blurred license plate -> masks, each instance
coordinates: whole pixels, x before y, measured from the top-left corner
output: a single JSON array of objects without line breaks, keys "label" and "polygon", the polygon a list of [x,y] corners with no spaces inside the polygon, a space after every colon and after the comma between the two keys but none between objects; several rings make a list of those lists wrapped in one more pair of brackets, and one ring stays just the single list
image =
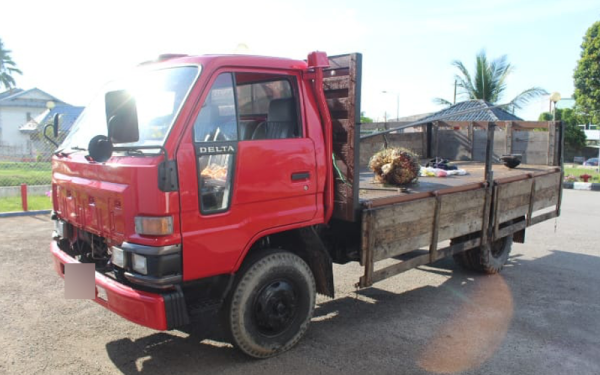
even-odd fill
[{"label": "blurred license plate", "polygon": [[97,286],[97,297],[102,300],[104,301],[108,301],[107,294],[105,289],[99,286]]}]

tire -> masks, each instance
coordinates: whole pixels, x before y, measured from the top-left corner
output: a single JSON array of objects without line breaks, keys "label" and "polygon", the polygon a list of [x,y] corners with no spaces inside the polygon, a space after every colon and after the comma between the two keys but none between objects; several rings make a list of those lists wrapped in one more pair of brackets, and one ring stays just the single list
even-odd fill
[{"label": "tire", "polygon": [[269,358],[288,350],[298,343],[307,330],[314,311],[316,290],[314,278],[308,265],[297,255],[283,251],[271,250],[254,257],[239,273],[225,310],[226,323],[234,345],[244,353],[255,358]]},{"label": "tire", "polygon": [[[509,255],[512,248],[513,239],[512,235],[509,235],[493,242],[489,248],[489,250],[478,247],[453,255],[454,260],[461,266],[466,269],[489,274],[495,274],[501,271],[508,260]],[[451,244],[454,244],[468,240],[469,236],[467,236],[451,240]]]}]

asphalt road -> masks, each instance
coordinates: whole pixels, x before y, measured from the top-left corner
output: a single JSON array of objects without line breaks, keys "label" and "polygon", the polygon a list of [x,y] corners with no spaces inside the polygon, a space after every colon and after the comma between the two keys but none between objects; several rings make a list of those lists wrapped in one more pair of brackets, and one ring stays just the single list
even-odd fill
[{"label": "asphalt road", "polygon": [[358,292],[353,287],[361,272],[356,265],[336,267],[336,300],[320,299],[315,318],[305,338],[291,351],[269,360],[250,360],[227,344],[180,332],[158,332],[129,323],[90,301],[64,299],[64,283],[53,270],[48,247],[52,225],[47,217],[1,218],[0,271],[0,373],[5,374],[293,374],[415,374],[442,373],[487,374],[600,374],[600,193],[565,190],[562,215],[558,221],[544,222],[527,230],[527,244],[515,244],[508,264],[500,276],[484,276],[460,270],[451,260],[443,260],[430,267],[421,267]]}]

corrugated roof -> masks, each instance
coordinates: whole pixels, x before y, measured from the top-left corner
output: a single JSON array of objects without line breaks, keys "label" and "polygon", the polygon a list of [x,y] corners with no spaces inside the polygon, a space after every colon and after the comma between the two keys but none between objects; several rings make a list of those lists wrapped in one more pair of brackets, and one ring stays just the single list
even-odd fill
[{"label": "corrugated roof", "polygon": [[47,124],[52,122],[55,114],[60,114],[60,132],[68,132],[72,126],[84,109],[84,107],[80,107],[68,105],[57,105],[51,110],[47,110],[32,120],[31,120],[19,128],[21,131],[26,132],[34,130],[39,126],[44,126]]},{"label": "corrugated roof", "polygon": [[[470,100],[468,101],[461,102],[435,113],[422,119],[422,121],[433,120],[437,118],[441,118],[445,121],[523,121],[522,119],[501,108],[489,108],[495,105],[483,100]],[[473,112],[466,113],[453,116],[453,114],[462,112],[472,110]],[[476,111],[476,109],[480,109],[480,111]]]},{"label": "corrugated roof", "polygon": [[[44,108],[49,100],[59,104],[67,104],[54,96],[37,88],[33,88],[28,90],[16,89],[12,89],[0,94],[0,106],[5,107],[27,107]],[[26,98],[27,94],[34,93],[34,91],[48,98],[41,98],[37,99],[30,98]]]}]

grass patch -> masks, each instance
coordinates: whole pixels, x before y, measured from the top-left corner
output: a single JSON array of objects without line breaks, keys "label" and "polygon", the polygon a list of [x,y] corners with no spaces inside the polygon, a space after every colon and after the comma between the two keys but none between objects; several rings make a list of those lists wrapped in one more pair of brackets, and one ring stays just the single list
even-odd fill
[{"label": "grass patch", "polygon": [[586,174],[593,176],[588,182],[600,183],[600,173],[598,173],[597,167],[585,167],[581,166],[579,167],[565,167],[564,169],[565,181],[569,180],[567,177],[571,176],[576,178],[576,181],[582,182],[584,180],[579,176]]},{"label": "grass patch", "polygon": [[[43,210],[48,210],[52,208],[52,202],[50,197],[44,195],[40,196],[28,196],[28,211]],[[20,195],[15,197],[6,197],[0,198],[0,212],[8,212],[23,211],[22,206],[21,199]]]},{"label": "grass patch", "polygon": [[31,163],[5,162],[0,162],[0,186],[18,186],[24,183],[30,185],[44,185],[51,184],[51,163],[47,162]]}]

